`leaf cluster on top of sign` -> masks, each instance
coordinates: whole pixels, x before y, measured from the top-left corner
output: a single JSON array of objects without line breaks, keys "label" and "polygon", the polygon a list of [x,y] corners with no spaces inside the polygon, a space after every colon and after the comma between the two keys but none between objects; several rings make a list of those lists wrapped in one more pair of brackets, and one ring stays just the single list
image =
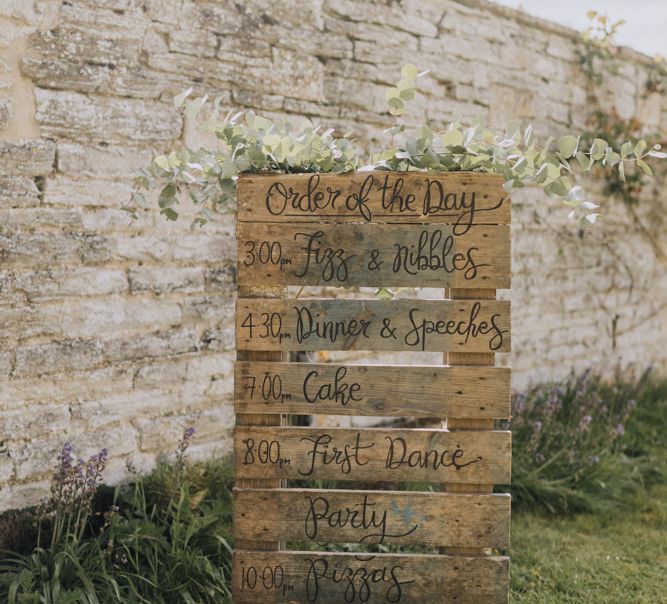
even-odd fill
[{"label": "leaf cluster on top of sign", "polygon": [[[584,149],[580,136],[566,135],[556,140],[550,136],[542,145],[536,142],[531,126],[512,125],[502,130],[488,127],[482,118],[468,123],[456,121],[438,130],[426,125],[409,129],[403,124],[396,124],[385,130],[389,138],[386,148],[368,155],[349,135],[336,136],[333,128],[327,129],[308,120],[297,123],[286,119],[274,121],[250,111],[220,116],[217,100],[210,115],[199,124],[200,128],[219,139],[216,148],[194,150],[184,149],[157,156],[135,179],[135,190],[129,205],[123,208],[134,216],[140,208],[149,208],[144,192],[159,190],[158,203],[161,213],[171,220],[178,219],[177,204],[186,196],[198,210],[196,221],[204,225],[215,213],[233,208],[238,174],[245,172],[293,173],[298,172],[341,172],[357,170],[384,170],[471,171],[503,175],[506,192],[529,185],[539,186],[549,196],[560,199],[571,208],[571,214],[590,224],[596,221],[598,204],[590,200],[581,186],[576,184],[572,160],[585,172],[596,166],[614,166],[623,178],[627,164],[634,164],[648,174],[652,173],[647,158],[667,158],[658,145],[649,147],[643,140],[625,142],[616,150],[602,138],[595,139],[590,147]],[[413,65],[405,65],[396,86],[387,90],[388,113],[401,116],[407,103],[415,97],[415,85],[417,78],[426,74]],[[206,96],[190,100],[191,88],[177,96],[173,101],[188,120],[195,120],[207,103]]]}]

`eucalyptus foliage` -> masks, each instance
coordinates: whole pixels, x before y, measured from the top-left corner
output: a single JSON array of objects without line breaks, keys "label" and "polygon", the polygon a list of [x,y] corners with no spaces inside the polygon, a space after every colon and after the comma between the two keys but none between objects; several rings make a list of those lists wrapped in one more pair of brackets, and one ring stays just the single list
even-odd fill
[{"label": "eucalyptus foliage", "polygon": [[[539,186],[548,196],[559,199],[572,209],[570,214],[590,224],[596,221],[598,204],[589,199],[583,187],[576,183],[575,171],[587,172],[597,165],[614,167],[623,181],[627,164],[634,164],[649,175],[652,171],[646,160],[650,157],[667,158],[658,145],[649,147],[645,141],[625,142],[616,150],[600,137],[584,148],[579,135],[551,137],[541,144],[535,138],[532,126],[522,127],[515,124],[504,130],[489,128],[481,118],[467,124],[456,120],[441,131],[425,126],[410,128],[401,123],[388,127],[386,148],[368,155],[357,142],[346,136],[336,137],[333,129],[325,129],[309,120],[298,123],[287,120],[274,121],[250,111],[220,116],[217,100],[210,115],[200,123],[200,129],[217,137],[216,148],[185,149],[158,156],[137,178],[131,204],[124,209],[135,215],[138,208],[149,207],[144,192],[159,189],[158,203],[162,214],[173,221],[178,218],[177,203],[186,195],[198,209],[197,220],[201,225],[210,220],[213,213],[232,209],[239,174],[245,172],[288,173],[364,171],[380,170],[453,172],[464,171],[498,174],[504,178],[505,192],[531,185]],[[426,74],[413,65],[404,65],[399,83],[386,92],[389,113],[398,116],[404,112],[406,104],[415,97],[415,81]],[[195,120],[207,104],[207,97],[191,98],[192,88],[175,97],[174,102],[187,119]]]}]

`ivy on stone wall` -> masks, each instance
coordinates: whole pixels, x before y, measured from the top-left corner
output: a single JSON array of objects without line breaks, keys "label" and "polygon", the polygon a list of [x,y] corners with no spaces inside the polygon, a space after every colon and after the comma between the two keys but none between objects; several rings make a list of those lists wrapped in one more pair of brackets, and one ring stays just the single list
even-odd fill
[{"label": "ivy on stone wall", "polygon": [[[661,137],[658,132],[647,133],[644,124],[635,116],[623,118],[615,107],[605,109],[599,97],[599,88],[605,83],[605,74],[617,74],[619,67],[617,60],[619,49],[615,41],[616,34],[624,24],[625,20],[611,21],[606,15],[591,10],[587,14],[591,25],[581,35],[580,63],[587,80],[587,101],[592,110],[587,121],[590,130],[582,133],[582,141],[591,145],[596,138],[602,138],[623,151],[626,140],[645,138],[647,148],[656,148]],[[600,166],[605,183],[605,192],[613,196],[617,196],[630,206],[637,204],[642,190],[648,176],[652,176],[652,169],[642,160],[636,162],[635,169],[625,171],[622,163],[616,171],[612,165],[604,164]],[[648,76],[644,86],[643,98],[653,93],[663,93],[667,82],[667,70],[664,59],[658,56],[648,66]]]}]

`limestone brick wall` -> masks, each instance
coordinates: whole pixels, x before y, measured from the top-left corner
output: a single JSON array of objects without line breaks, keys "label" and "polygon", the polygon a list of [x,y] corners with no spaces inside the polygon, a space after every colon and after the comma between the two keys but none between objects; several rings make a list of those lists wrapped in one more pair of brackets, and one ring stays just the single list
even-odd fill
[{"label": "limestone brick wall", "polygon": [[[586,117],[584,82],[569,30],[481,0],[72,0],[0,0],[0,509],[26,505],[45,493],[55,454],[65,440],[72,440],[81,456],[107,446],[111,452],[110,481],[126,477],[126,462],[147,470],[158,454],[172,449],[184,426],[196,426],[195,456],[227,453],[232,420],[233,302],[235,287],[235,252],[232,213],[202,230],[184,221],[168,223],[151,211],[132,223],[119,209],[129,196],[131,175],[156,153],[172,148],[192,135],[171,104],[172,96],[188,86],[220,98],[226,108],[249,108],[271,115],[305,115],[368,140],[377,139],[390,120],[384,112],[384,87],[395,82],[401,65],[409,61],[431,70],[408,120],[433,124],[483,114],[499,126],[514,118],[533,121],[538,134],[563,132],[582,127]],[[565,375],[571,368],[628,362],[664,364],[667,357],[667,288],[664,179],[658,179],[632,216],[622,204],[607,199],[600,227],[585,231],[566,219],[566,211],[532,191],[516,195],[514,218],[514,385]],[[653,131],[667,122],[664,97],[643,98],[647,59],[624,50],[619,72],[606,78],[606,99],[625,116],[639,114]]]}]

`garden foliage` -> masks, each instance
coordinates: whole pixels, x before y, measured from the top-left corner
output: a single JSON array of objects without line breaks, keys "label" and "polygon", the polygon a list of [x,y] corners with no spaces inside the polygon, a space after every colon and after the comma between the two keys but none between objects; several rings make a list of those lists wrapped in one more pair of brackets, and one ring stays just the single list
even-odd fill
[{"label": "garden foliage", "polygon": [[[82,603],[181,604],[229,602],[231,562],[231,494],[233,475],[230,460],[216,460],[195,464],[186,463],[186,451],[194,435],[188,428],[178,446],[174,462],[163,461],[149,476],[134,475],[133,483],[113,488],[100,486],[107,455],[104,451],[87,461],[74,460],[72,447],[66,443],[59,457],[51,493],[38,509],[0,515],[0,590],[0,602],[40,604]],[[518,511],[530,510],[558,514],[605,508],[622,509],[630,497],[656,481],[664,483],[667,470],[667,379],[659,379],[651,370],[640,374],[618,372],[611,381],[589,371],[558,382],[541,384],[513,396],[513,502]],[[402,485],[409,488],[425,488],[425,485]],[[349,552],[359,548],[347,546]]]}]

